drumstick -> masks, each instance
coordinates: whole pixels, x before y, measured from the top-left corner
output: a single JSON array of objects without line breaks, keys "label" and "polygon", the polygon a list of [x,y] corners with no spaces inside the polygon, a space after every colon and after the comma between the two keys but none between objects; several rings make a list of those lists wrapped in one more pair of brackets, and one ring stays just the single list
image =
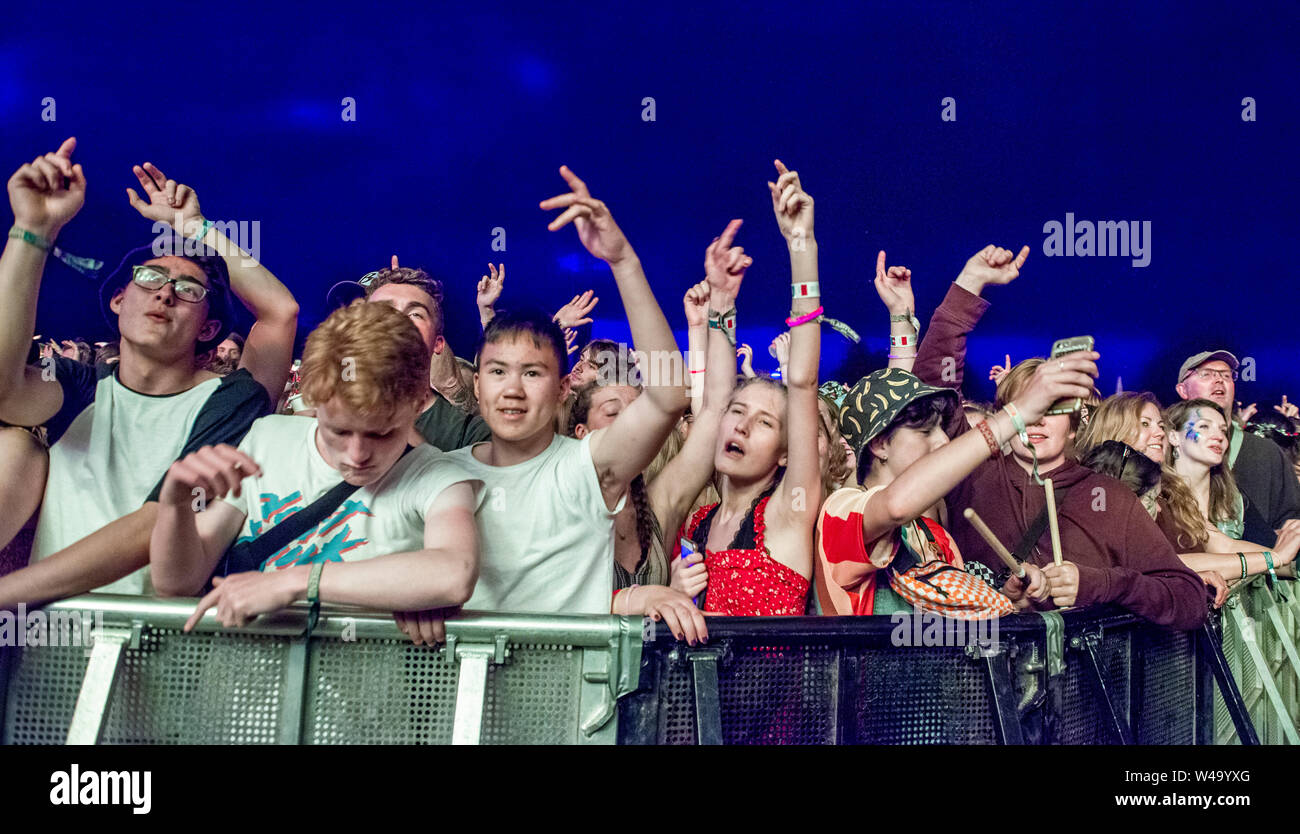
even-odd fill
[{"label": "drumstick", "polygon": [[963,514],[982,537],[1018,578],[1028,581],[1027,575],[1024,566],[1018,562],[992,532],[978,514],[973,509],[968,507]]},{"label": "drumstick", "polygon": [[1054,564],[1060,566],[1063,561],[1060,543],[1059,530],[1053,483],[1051,478],[1044,479],[1047,510]]}]

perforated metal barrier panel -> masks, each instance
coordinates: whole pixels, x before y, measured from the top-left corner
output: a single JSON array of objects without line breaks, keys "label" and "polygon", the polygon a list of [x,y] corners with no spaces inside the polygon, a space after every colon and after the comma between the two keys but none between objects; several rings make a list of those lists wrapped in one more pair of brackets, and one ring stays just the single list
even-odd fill
[{"label": "perforated metal barrier panel", "polygon": [[[468,614],[448,625],[449,647],[437,650],[411,644],[388,619],[339,611],[324,614],[309,647],[302,641],[303,612],[295,609],[261,620],[248,630],[223,632],[209,620],[193,635],[178,630],[193,603],[91,595],[59,604],[62,611],[79,611],[132,632],[117,662],[106,709],[97,717],[98,741],[108,744],[236,744],[309,743],[450,744],[458,719],[481,744],[614,743],[617,696],[635,687],[641,623],[613,617],[518,617]],[[87,648],[78,644],[0,650],[0,703],[3,707],[3,744],[61,744],[69,739],[88,667]],[[460,700],[463,657],[487,659],[477,702]]]},{"label": "perforated metal barrier panel", "polygon": [[[673,640],[663,626],[643,645],[640,622],[615,617],[535,617],[469,614],[448,624],[449,646],[439,650],[411,645],[388,618],[362,612],[326,611],[309,646],[303,641],[304,611],[295,608],[260,620],[247,630],[223,631],[209,618],[192,635],[180,632],[191,603],[91,595],[59,604],[55,610],[84,614],[120,645],[96,706],[89,652],[66,632],[52,645],[0,649],[0,741],[7,744],[271,744],[276,743],[483,744],[697,744],[971,744],[1002,743],[1110,744],[1125,739],[1144,744],[1236,743],[1238,739],[1227,701],[1212,682],[1198,634],[1166,631],[1111,609],[1065,612],[1060,656],[1050,656],[1046,621],[1032,614],[1004,618],[996,641],[966,645],[894,646],[890,618],[744,618],[711,620],[709,644],[690,648]],[[1294,742],[1300,674],[1296,668],[1297,599],[1255,583],[1240,591],[1222,621],[1224,656],[1254,730],[1265,744]]]}]

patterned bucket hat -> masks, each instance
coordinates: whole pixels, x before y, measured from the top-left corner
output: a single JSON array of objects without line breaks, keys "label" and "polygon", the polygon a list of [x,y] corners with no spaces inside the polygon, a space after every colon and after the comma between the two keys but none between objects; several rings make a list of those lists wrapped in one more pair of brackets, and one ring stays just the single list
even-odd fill
[{"label": "patterned bucket hat", "polygon": [[958,404],[958,396],[955,390],[927,385],[909,372],[896,368],[888,368],[875,371],[860,379],[849,391],[843,403],[839,419],[840,430],[858,458],[862,461],[864,449],[869,442],[889,427],[909,404],[921,398],[938,395],[951,398],[954,407]]}]

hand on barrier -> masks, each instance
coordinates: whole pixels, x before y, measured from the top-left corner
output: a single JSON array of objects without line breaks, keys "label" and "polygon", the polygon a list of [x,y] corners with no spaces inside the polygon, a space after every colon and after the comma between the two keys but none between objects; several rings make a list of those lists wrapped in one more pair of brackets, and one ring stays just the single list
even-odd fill
[{"label": "hand on barrier", "polygon": [[462,610],[458,607],[409,612],[392,612],[398,628],[409,637],[414,645],[426,645],[434,647],[446,642],[445,620],[455,616]]},{"label": "hand on barrier", "polygon": [[635,607],[630,613],[636,613],[636,609],[656,622],[662,620],[677,638],[693,645],[707,641],[708,634],[704,615],[685,594],[670,587],[651,585],[632,589],[638,592],[632,603]]},{"label": "hand on barrier", "polygon": [[1058,565],[1049,565],[1041,569],[1051,584],[1051,598],[1053,603],[1061,609],[1075,605],[1079,588],[1079,576],[1078,567],[1072,562],[1067,560]]},{"label": "hand on barrier", "polygon": [[1296,560],[1297,553],[1300,549],[1300,519],[1290,519],[1277,531],[1278,535],[1273,548],[1275,566],[1281,566],[1289,564]]},{"label": "hand on barrier", "polygon": [[262,474],[261,467],[246,454],[228,444],[203,447],[172,464],[168,470],[159,497],[160,503],[176,506],[193,506],[196,499],[201,498],[203,503],[230,495],[240,497],[240,482],[247,477]]},{"label": "hand on barrier", "polygon": [[689,554],[684,558],[673,559],[670,568],[670,587],[693,599],[699,596],[705,589],[708,583],[708,571],[702,553],[695,552]]},{"label": "hand on barrier", "polygon": [[1213,604],[1216,609],[1222,607],[1227,598],[1229,591],[1228,585],[1220,574],[1216,571],[1201,571],[1197,573],[1207,585],[1215,590],[1215,595]]},{"label": "hand on barrier", "polygon": [[197,624],[208,609],[216,607],[218,621],[225,627],[242,627],[259,615],[283,609],[299,598],[305,598],[309,566],[297,566],[285,570],[269,572],[251,571],[213,578],[213,590],[203,597],[183,628],[187,633]]}]

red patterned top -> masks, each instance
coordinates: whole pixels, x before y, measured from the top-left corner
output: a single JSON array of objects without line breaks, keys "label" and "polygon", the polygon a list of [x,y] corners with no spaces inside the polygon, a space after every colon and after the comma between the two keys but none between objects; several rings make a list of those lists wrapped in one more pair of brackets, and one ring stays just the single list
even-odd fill
[{"label": "red patterned top", "polygon": [[[805,612],[810,582],[793,569],[773,559],[765,545],[765,509],[770,496],[761,499],[754,511],[755,546],[751,549],[730,549],[716,552],[704,551],[709,578],[704,608],[706,612],[732,616],[803,616]],[[692,539],[701,522],[717,504],[700,507],[685,527],[686,536]]]}]

